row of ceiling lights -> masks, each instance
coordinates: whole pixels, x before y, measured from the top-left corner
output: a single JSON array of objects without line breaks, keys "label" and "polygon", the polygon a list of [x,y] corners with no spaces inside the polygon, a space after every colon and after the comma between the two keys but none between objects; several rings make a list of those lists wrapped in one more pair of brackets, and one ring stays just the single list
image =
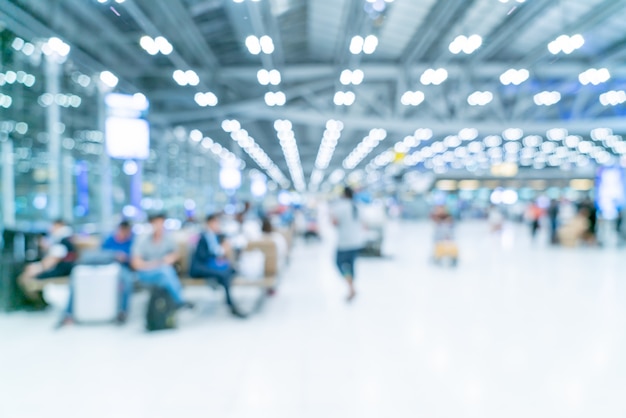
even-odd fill
[{"label": "row of ceiling lights", "polygon": [[6,84],[12,84],[16,83],[21,84],[27,87],[31,87],[36,83],[36,78],[34,75],[21,71],[14,72],[10,70],[5,73],[0,73],[0,86],[4,86]]},{"label": "row of ceiling lights", "polygon": [[[455,168],[463,168],[476,163],[475,159],[483,159],[485,163],[497,164],[501,162],[504,154],[508,162],[519,162],[523,165],[532,165],[538,160],[539,164],[558,165],[566,159],[581,166],[589,164],[589,156],[601,164],[606,164],[613,158],[606,148],[610,148],[615,154],[626,155],[626,142],[607,128],[599,128],[592,130],[590,136],[594,141],[602,142],[602,147],[591,141],[586,141],[576,135],[569,135],[566,129],[556,128],[548,130],[546,134],[548,142],[544,142],[540,135],[530,135],[525,137],[520,145],[517,141],[523,138],[523,131],[518,128],[511,128],[504,131],[501,136],[489,135],[482,141],[472,141],[479,135],[476,129],[467,128],[460,131],[458,135],[451,135],[422,148],[404,158],[404,165],[411,166],[421,163],[427,163],[440,168],[449,163]],[[386,150],[371,161],[366,168],[368,172],[384,167],[394,161],[396,153],[406,153],[421,142],[420,138],[428,139],[432,138],[432,131],[425,129],[418,129],[413,136],[408,136],[402,141],[395,144],[394,148]],[[471,140],[469,144],[462,146],[462,140]],[[503,138],[508,141],[502,146]],[[558,146],[559,140],[564,145]],[[485,149],[489,149],[485,155]]]},{"label": "row of ceiling lights", "polygon": [[333,155],[344,126],[343,122],[330,119],[326,124],[326,128],[323,134],[322,139],[315,162],[315,167],[311,175],[309,189],[316,192],[324,177],[324,172],[328,167]]},{"label": "row of ceiling lights", "polygon": [[[231,163],[237,163],[238,158],[232,152],[227,149],[223,147],[218,143],[214,142],[212,138],[204,136],[200,130],[194,129],[189,132],[189,139],[193,142],[201,145],[202,148],[211,152],[218,158],[226,162]],[[239,164],[241,167],[242,162],[239,160]]]},{"label": "row of ceiling lights", "polygon": [[245,41],[245,45],[249,52],[253,55],[258,55],[261,53],[267,54],[271,54],[274,52],[275,48],[273,41],[271,37],[266,35],[261,36],[260,38],[254,35],[249,35]]},{"label": "row of ceiling lights", "polygon": [[369,133],[350,153],[344,160],[342,164],[345,169],[352,170],[370,153],[377,147],[379,143],[387,137],[387,132],[383,129],[372,129]]},{"label": "row of ceiling lights", "polygon": [[293,133],[292,124],[289,120],[276,120],[274,124],[274,128],[276,131],[293,183],[295,189],[300,192],[304,191],[305,185],[304,176],[294,132]]},{"label": "row of ceiling lights", "polygon": [[76,95],[70,94],[63,94],[61,93],[54,95],[50,93],[43,93],[38,99],[38,103],[43,107],[47,107],[55,103],[60,106],[67,108],[70,107],[77,108],[81,105],[82,101],[81,97]]},{"label": "row of ceiling lights", "polygon": [[147,35],[145,35],[140,38],[140,45],[148,54],[153,55],[160,53],[164,55],[170,55],[173,51],[173,46],[166,38],[162,36],[158,36],[154,39]]},{"label": "row of ceiling lights", "polygon": [[289,187],[289,182],[285,175],[282,172],[259,145],[255,142],[254,138],[250,136],[246,130],[242,128],[240,122],[236,120],[224,120],[221,125],[224,132],[229,133],[232,139],[237,142],[240,147],[252,158],[259,167],[266,171],[269,177],[284,188]]}]

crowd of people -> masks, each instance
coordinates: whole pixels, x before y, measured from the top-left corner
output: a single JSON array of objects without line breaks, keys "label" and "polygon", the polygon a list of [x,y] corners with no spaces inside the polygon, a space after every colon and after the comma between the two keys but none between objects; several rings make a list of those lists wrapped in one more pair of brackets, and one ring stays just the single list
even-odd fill
[{"label": "crowd of people", "polygon": [[[121,266],[117,322],[122,324],[127,321],[131,297],[137,285],[164,289],[172,299],[176,309],[191,309],[195,305],[185,298],[180,278],[182,274],[197,279],[207,279],[224,289],[226,306],[234,317],[243,318],[247,316],[237,305],[232,295],[231,285],[238,272],[236,261],[241,248],[223,229],[223,213],[208,214],[201,226],[191,218],[182,227],[192,231],[192,250],[187,271],[180,272],[181,254],[172,233],[166,229],[166,215],[161,212],[148,216],[149,232],[136,235],[130,222],[125,220],[101,243],[100,250]],[[581,244],[598,245],[598,210],[589,198],[575,204],[554,199],[548,201],[532,201],[527,205],[525,216],[533,241],[541,229],[546,227],[549,243],[570,246]],[[335,265],[347,286],[346,300],[351,303],[356,297],[356,260],[365,247],[366,235],[361,207],[356,200],[354,190],[345,186],[340,197],[331,205],[330,219],[337,233]],[[72,237],[72,229],[61,220],[54,221],[44,243],[45,253],[40,261],[26,266],[18,281],[26,297],[39,307],[46,306],[38,281],[69,275],[73,266],[86,255],[80,254]],[[284,237],[275,230],[275,222],[247,205],[231,219],[239,226],[241,232],[264,237],[275,243],[277,252],[284,260],[289,249]],[[444,205],[437,205],[430,215],[435,227],[435,258],[450,257],[455,265],[458,252],[454,239],[455,218]],[[318,231],[315,219],[301,210],[289,214],[281,213],[281,218],[304,238]],[[492,205],[486,214],[492,232],[501,231],[506,216],[501,207]],[[60,326],[73,323],[73,293],[70,287],[70,296]],[[621,237],[622,217],[621,210],[615,224]]]},{"label": "crowd of people", "polygon": [[[98,249],[89,249],[79,254],[72,228],[62,220],[57,220],[52,223],[48,233],[40,242],[44,254],[40,261],[28,264],[18,278],[18,284],[34,309],[45,309],[47,305],[39,282],[49,279],[69,276],[77,263],[90,263],[92,258],[109,260],[120,265],[118,309],[117,322],[123,325],[127,320],[131,297],[136,286],[155,287],[165,289],[175,303],[176,309],[191,309],[195,305],[184,297],[180,276],[187,275],[192,278],[206,279],[221,286],[224,290],[226,303],[232,315],[238,318],[245,318],[246,314],[236,305],[231,294],[231,283],[237,272],[234,265],[235,256],[233,246],[221,229],[223,214],[217,213],[208,215],[201,226],[192,221],[184,227],[194,229],[193,248],[188,271],[180,272],[181,256],[174,234],[165,227],[166,213],[155,213],[148,217],[148,232],[140,234],[133,233],[133,226],[127,219],[120,222],[113,233],[104,239]],[[247,222],[257,223],[262,234],[277,243],[277,251],[283,255],[288,251],[282,235],[276,233],[269,218],[256,219],[248,214],[249,206],[235,217],[240,224]],[[70,285],[70,297],[59,326],[64,326],[73,323],[73,291]]]}]

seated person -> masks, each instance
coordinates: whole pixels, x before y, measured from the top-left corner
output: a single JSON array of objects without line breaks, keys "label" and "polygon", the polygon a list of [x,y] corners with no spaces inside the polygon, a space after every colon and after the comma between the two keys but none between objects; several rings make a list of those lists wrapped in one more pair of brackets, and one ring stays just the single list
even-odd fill
[{"label": "seated person", "polygon": [[182,294],[182,287],[174,266],[179,258],[175,241],[166,233],[164,225],[165,219],[165,214],[157,214],[149,217],[149,222],[152,227],[152,232],[137,239],[133,244],[131,250],[131,266],[137,273],[137,277],[140,282],[165,288],[171,295],[178,308],[192,308],[193,304],[184,300]]},{"label": "seated person", "polygon": [[231,297],[230,290],[230,285],[235,273],[227,257],[230,252],[230,247],[224,239],[221,244],[218,238],[220,234],[220,219],[218,214],[211,214],[206,219],[206,229],[201,235],[191,261],[190,276],[196,278],[209,278],[217,280],[218,283],[224,287],[226,296],[226,301],[233,315],[240,318],[246,317],[236,307]]},{"label": "seated person", "polygon": [[42,245],[46,254],[40,262],[29,264],[18,278],[18,282],[28,300],[46,305],[42,298],[41,291],[33,290],[38,280],[43,280],[58,277],[69,276],[77,258],[77,253],[74,245],[71,240],[72,234],[71,228],[62,220],[55,220],[52,224],[47,239],[43,240]]},{"label": "seated person", "polygon": [[121,289],[120,312],[118,319],[119,323],[124,323],[127,317],[129,301],[133,290],[133,278],[132,269],[130,265],[131,257],[131,250],[134,238],[132,230],[132,226],[128,220],[123,220],[119,225],[116,231],[106,239],[102,245],[102,249],[115,252],[117,261],[122,265]]},{"label": "seated person", "polygon": [[[124,220],[119,225],[116,231],[105,240],[101,247],[102,249],[115,253],[115,257],[122,267],[120,289],[120,303],[117,321],[120,324],[126,323],[129,301],[133,290],[132,285],[133,275],[130,265],[130,255],[133,238],[132,227],[128,221]],[[73,295],[71,291],[67,307],[63,318],[58,326],[69,325],[72,321],[72,315]]]},{"label": "seated person", "polygon": [[275,243],[276,247],[277,254],[278,260],[278,268],[283,268],[287,260],[288,246],[287,242],[284,236],[279,232],[275,231],[272,223],[270,219],[265,216],[262,220],[262,227],[261,227],[264,237],[271,239]]}]

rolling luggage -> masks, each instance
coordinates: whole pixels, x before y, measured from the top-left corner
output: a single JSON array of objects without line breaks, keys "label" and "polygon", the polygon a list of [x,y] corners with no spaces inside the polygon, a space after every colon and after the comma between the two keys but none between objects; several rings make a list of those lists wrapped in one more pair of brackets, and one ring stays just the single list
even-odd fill
[{"label": "rolling luggage", "polygon": [[155,331],[176,328],[176,306],[172,297],[168,291],[161,287],[154,287],[151,291],[146,316],[146,329],[149,331]]},{"label": "rolling luggage", "polygon": [[440,261],[444,259],[450,259],[452,265],[456,265],[458,261],[458,255],[459,251],[456,243],[448,240],[444,240],[435,243],[434,253],[434,257],[435,261]]},{"label": "rolling luggage", "polygon": [[121,266],[117,263],[108,263],[110,264],[95,265],[81,264],[77,265],[72,269],[71,280],[73,303],[72,311],[74,320],[79,323],[94,322],[103,322],[114,321],[117,317],[119,306],[119,291],[121,276]]}]

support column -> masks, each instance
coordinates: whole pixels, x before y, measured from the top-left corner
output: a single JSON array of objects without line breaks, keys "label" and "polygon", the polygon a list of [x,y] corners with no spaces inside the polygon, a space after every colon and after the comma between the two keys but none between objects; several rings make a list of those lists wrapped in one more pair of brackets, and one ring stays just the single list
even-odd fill
[{"label": "support column", "polygon": [[105,101],[106,87],[100,83],[99,87],[98,104],[98,128],[103,134],[105,139],[99,161],[100,169],[100,189],[99,193],[100,197],[100,230],[104,233],[108,231],[112,228],[114,222],[113,215],[112,173],[111,170],[111,160],[106,148],[106,106]]},{"label": "support column", "polygon": [[2,172],[2,224],[3,228],[11,227],[15,227],[16,220],[15,211],[15,189],[13,144],[6,132],[0,132]]},{"label": "support column", "polygon": [[46,92],[52,95],[55,99],[46,109],[46,125],[48,133],[48,152],[49,156],[48,169],[48,215],[50,219],[55,219],[61,217],[61,177],[60,173],[61,161],[61,131],[60,127],[61,121],[61,110],[56,98],[60,91],[60,85],[61,67],[55,54],[46,57],[45,62],[45,68]]},{"label": "support column", "polygon": [[71,223],[73,222],[74,218],[74,166],[74,158],[70,155],[66,154],[63,156],[62,175],[63,180],[62,197],[62,209],[63,219]]}]

